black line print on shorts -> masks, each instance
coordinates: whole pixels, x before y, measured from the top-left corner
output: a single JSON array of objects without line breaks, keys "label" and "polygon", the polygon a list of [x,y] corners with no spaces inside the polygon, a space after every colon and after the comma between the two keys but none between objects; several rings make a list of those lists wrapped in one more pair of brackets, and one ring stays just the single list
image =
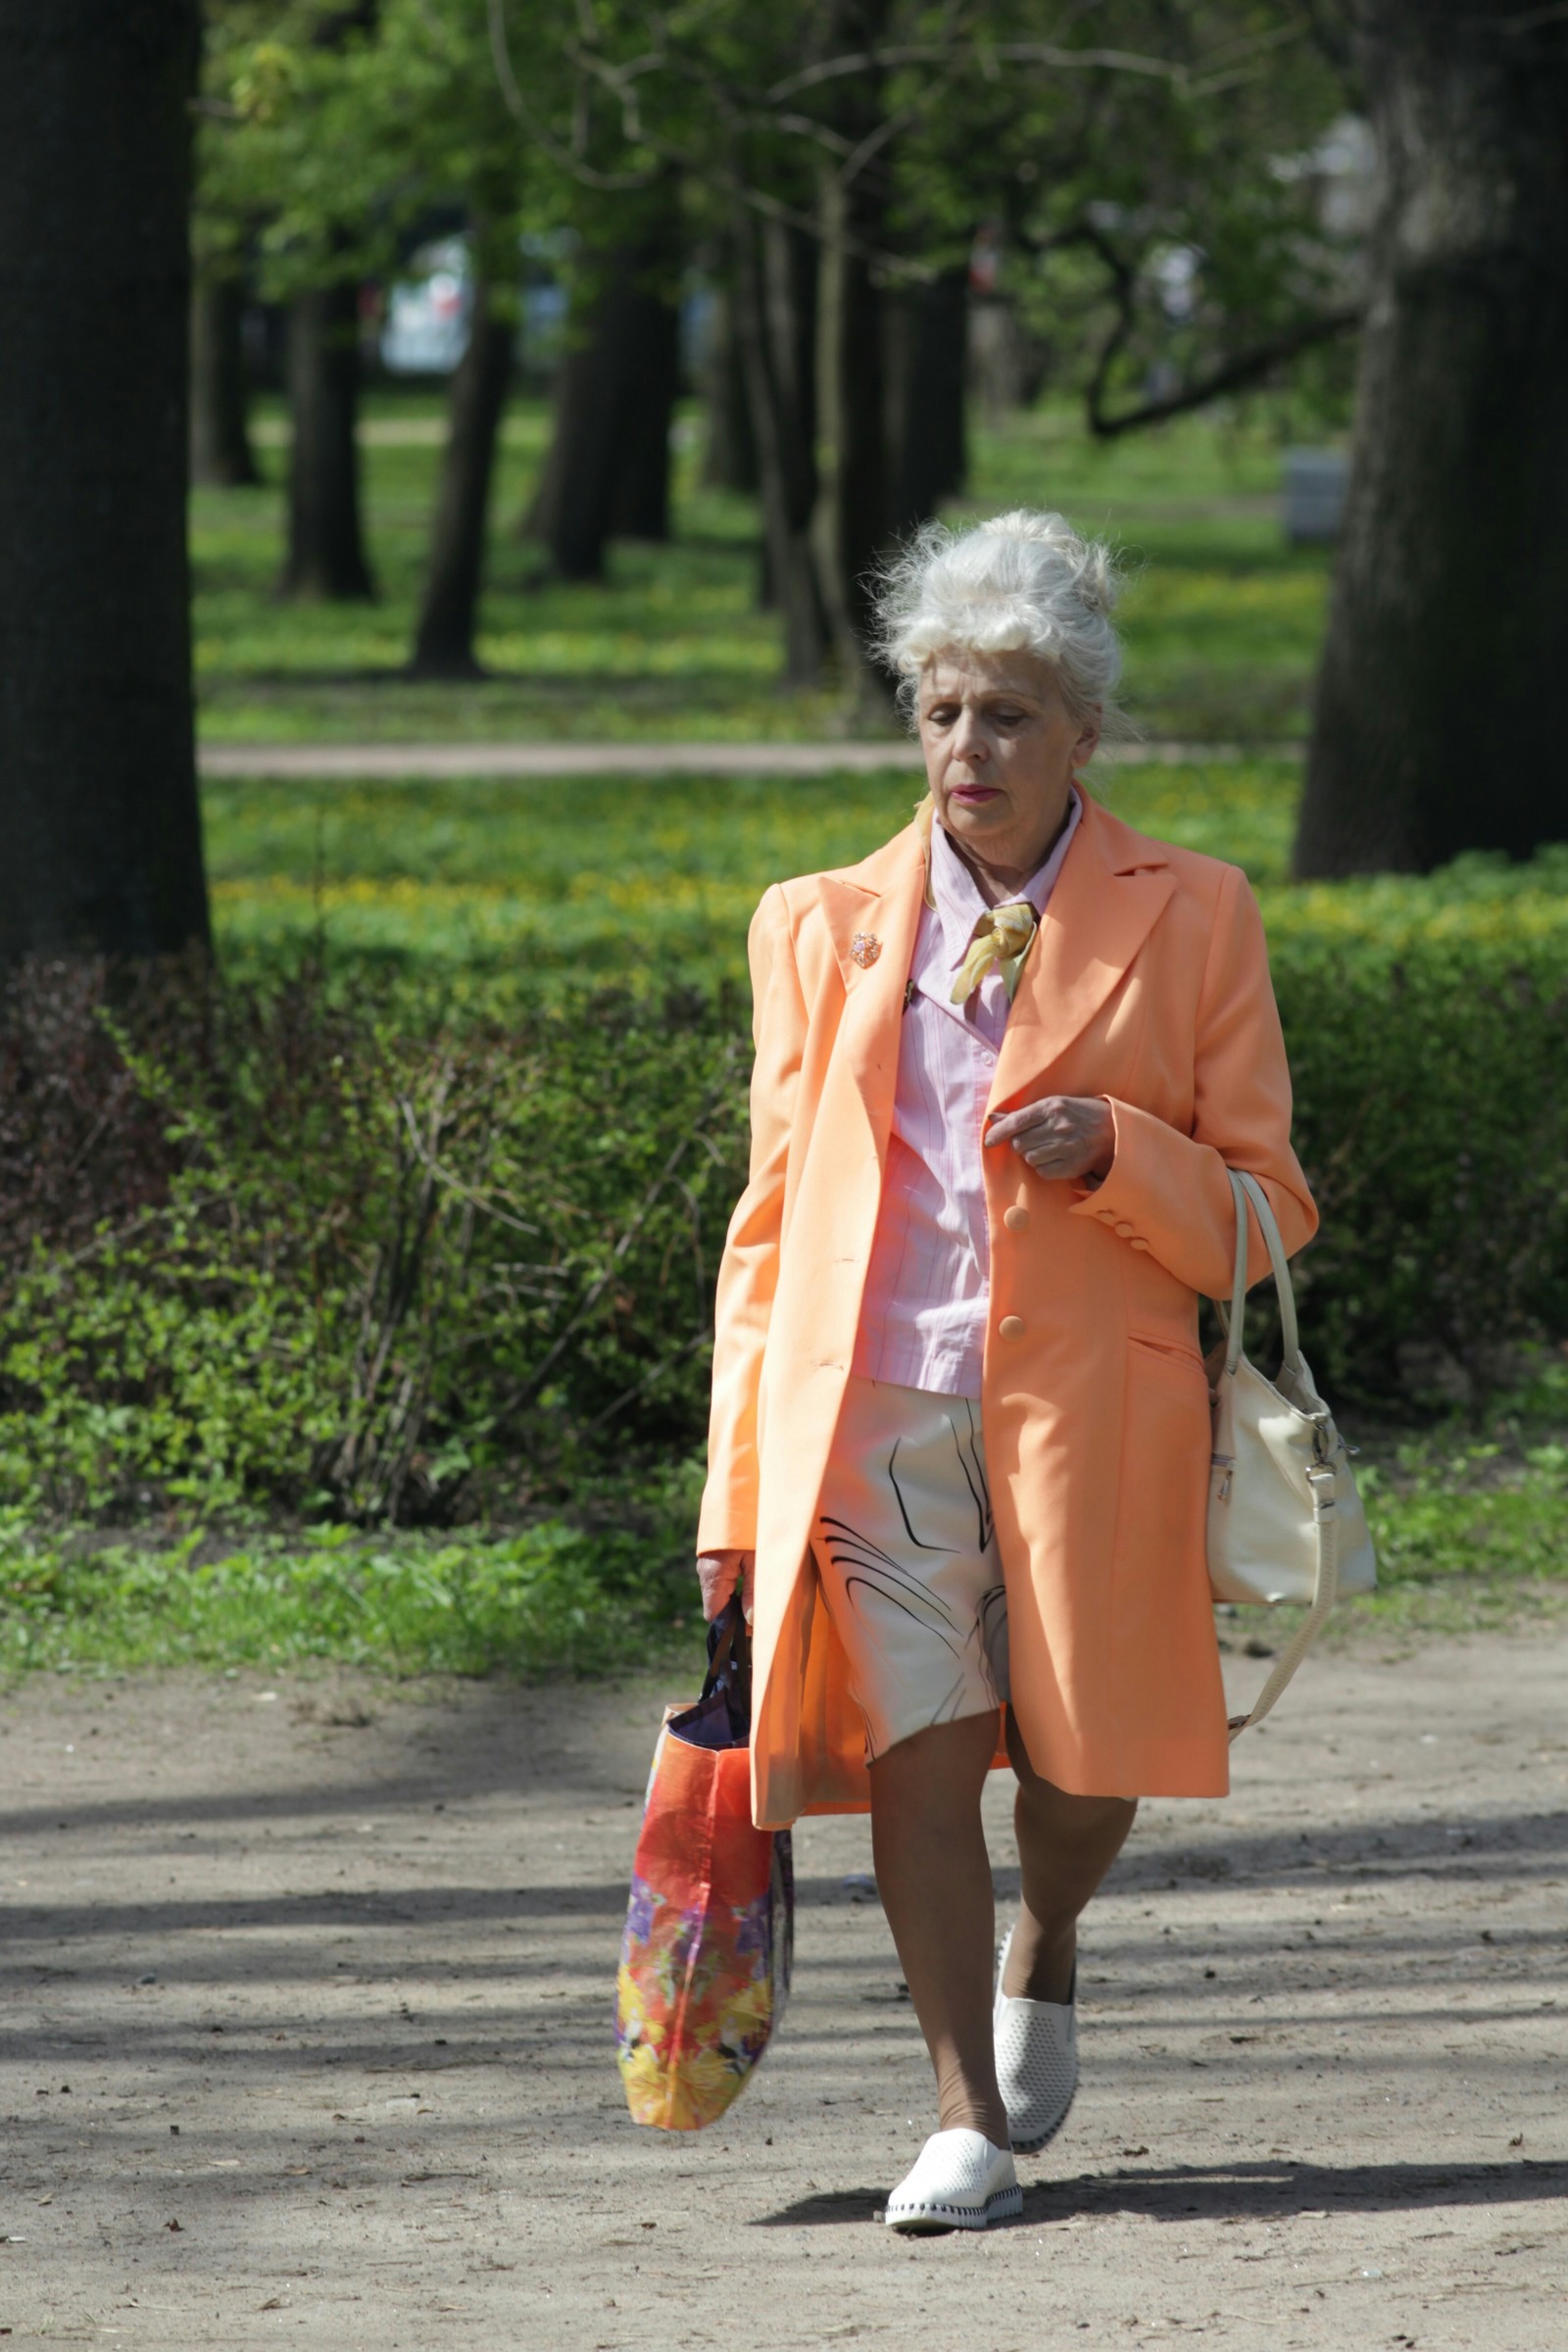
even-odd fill
[{"label": "black line print on shorts", "polygon": [[[842,1582],[846,1600],[866,1623],[874,1624],[879,1606],[896,1610],[948,1651],[959,1666],[926,1722],[930,1725],[955,1720],[971,1710],[975,1681],[993,1704],[1004,1703],[1009,1689],[1005,1589],[1000,1581],[981,1594],[967,1623],[923,1579],[865,1534],[841,1518],[824,1513],[818,1520],[819,1539]],[[994,1518],[973,1404],[967,1399],[952,1400],[964,1409],[961,1429],[951,1416],[946,1422],[961,1475],[976,1509],[976,1552],[982,1556],[994,1542]],[[914,1550],[954,1558],[960,1547],[928,1542],[919,1536],[898,1475],[899,1440],[889,1455],[885,1471],[908,1543]],[[868,1717],[862,1705],[868,1761],[877,1753]]]}]

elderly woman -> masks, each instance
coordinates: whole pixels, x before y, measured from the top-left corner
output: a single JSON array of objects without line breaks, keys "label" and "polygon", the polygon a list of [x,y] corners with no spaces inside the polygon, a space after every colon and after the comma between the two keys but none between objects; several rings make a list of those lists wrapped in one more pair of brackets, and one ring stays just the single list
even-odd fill
[{"label": "elderly woman", "polygon": [[[1128,1834],[1139,1795],[1215,1796],[1228,1788],[1226,1717],[1204,1561],[1209,1428],[1197,1299],[1229,1291],[1235,1237],[1230,1166],[1259,1177],[1292,1251],[1310,1238],[1316,1215],[1290,1142],[1290,1086],[1257,906],[1239,869],[1135,833],[1076,780],[1096,746],[1119,674],[1111,558],[1054,514],[1015,512],[961,533],[925,530],[884,583],[884,648],[916,718],[931,790],[914,820],[860,864],[775,885],[751,927],[756,1040],[750,1182],[732,1219],[719,1280],[709,1471],[699,1532],[705,1609],[712,1617],[742,1577],[755,1609],[753,1792],[758,1825],[869,1806],[877,1884],[935,2072],[939,2127],[885,2209],[895,2229],[981,2228],[1021,2211],[1013,2153],[1042,2148],[1060,2128],[1076,2088],[1075,1926]],[[980,1803],[987,1773],[1011,1766],[1022,1897],[993,1990],[994,1900]]]}]

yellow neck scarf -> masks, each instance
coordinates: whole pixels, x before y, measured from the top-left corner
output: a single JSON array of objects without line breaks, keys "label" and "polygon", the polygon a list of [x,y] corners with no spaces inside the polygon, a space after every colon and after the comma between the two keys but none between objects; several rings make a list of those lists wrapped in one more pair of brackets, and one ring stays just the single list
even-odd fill
[{"label": "yellow neck scarf", "polygon": [[1018,980],[1038,927],[1035,909],[1024,901],[994,908],[978,922],[952,991],[951,1002],[956,1004],[964,1004],[994,964],[1004,979],[1009,1004],[1014,997]]}]

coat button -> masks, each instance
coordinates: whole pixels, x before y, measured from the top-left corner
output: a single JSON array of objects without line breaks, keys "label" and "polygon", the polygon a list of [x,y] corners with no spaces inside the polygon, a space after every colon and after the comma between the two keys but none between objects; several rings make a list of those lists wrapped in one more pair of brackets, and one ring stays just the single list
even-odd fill
[{"label": "coat button", "polygon": [[999,1333],[1002,1338],[1008,1341],[1020,1339],[1024,1335],[1025,1327],[1023,1320],[1015,1315],[1006,1315],[1002,1318],[999,1325]]},{"label": "coat button", "polygon": [[1134,1237],[1131,1242],[1131,1248],[1137,1251],[1147,1252],[1151,1246],[1148,1241],[1140,1237]]},{"label": "coat button", "polygon": [[1126,1239],[1132,1237],[1135,1229],[1130,1223],[1122,1222],[1117,1224],[1115,1229],[1119,1237]]},{"label": "coat button", "polygon": [[1019,1232],[1026,1230],[1030,1223],[1030,1215],[1028,1209],[1021,1204],[1015,1203],[1007,1208],[1004,1214],[1004,1223],[1010,1231]]}]

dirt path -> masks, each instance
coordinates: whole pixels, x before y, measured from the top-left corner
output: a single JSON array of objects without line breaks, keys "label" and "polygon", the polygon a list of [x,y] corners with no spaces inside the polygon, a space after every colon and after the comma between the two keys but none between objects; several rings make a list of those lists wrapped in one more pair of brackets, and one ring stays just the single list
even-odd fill
[{"label": "dirt path", "polygon": [[[541,780],[573,776],[810,776],[829,771],[874,772],[922,766],[918,746],[903,739],[881,741],[626,742],[601,744],[568,742],[319,743],[203,743],[200,769],[207,778],[417,781],[455,778]],[[1300,745],[1194,744],[1141,741],[1129,758],[1165,764],[1222,761],[1299,755]]]},{"label": "dirt path", "polygon": [[[643,2133],[629,2125],[610,2054],[610,1987],[640,1791],[661,1695],[651,1685],[540,1692],[224,1677],[30,1685],[0,1702],[6,1921],[0,2330],[19,2346],[61,2340],[195,2352],[277,2344],[334,2352],[592,2352],[812,2346],[851,2339],[979,2352],[1162,2344],[1192,2334],[1245,2348],[1482,2345],[1490,2352],[1556,2352],[1568,2337],[1568,2007],[1563,1883],[1568,1857],[1568,1634],[1556,1630],[1429,1648],[1396,1665],[1369,1650],[1309,1665],[1280,1719],[1243,1751],[1230,1805],[1150,1805],[1085,1939],[1083,2090],[1058,2146],[1026,2164],[1026,2221],[986,2237],[899,2242],[872,2216],[929,2127],[927,2072],[878,1906],[861,1891],[869,1841],[858,1820],[802,1827],[798,1991],[778,2048],[728,2121],[699,2139]],[[997,1858],[1008,1856],[1004,1788],[993,1784]]]}]

